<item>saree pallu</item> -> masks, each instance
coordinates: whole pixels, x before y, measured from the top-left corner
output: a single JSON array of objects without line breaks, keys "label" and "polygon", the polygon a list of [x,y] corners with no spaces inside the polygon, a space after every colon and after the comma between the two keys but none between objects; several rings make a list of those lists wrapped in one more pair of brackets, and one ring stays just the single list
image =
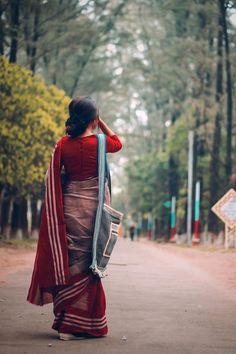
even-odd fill
[{"label": "saree pallu", "polygon": [[[69,281],[68,285],[59,286],[53,290],[53,299],[55,320],[52,328],[61,333],[71,333],[81,335],[87,334],[93,336],[102,336],[107,334],[107,324],[105,312],[106,308],[106,302],[105,295],[101,281],[98,277],[93,275],[89,268],[92,260],[92,244],[94,227],[98,202],[98,179],[95,178],[84,181],[68,181],[63,190],[63,206],[66,225],[66,234],[68,245],[69,271]],[[109,190],[106,184],[105,195],[105,199],[106,203],[110,204],[110,199]]]}]

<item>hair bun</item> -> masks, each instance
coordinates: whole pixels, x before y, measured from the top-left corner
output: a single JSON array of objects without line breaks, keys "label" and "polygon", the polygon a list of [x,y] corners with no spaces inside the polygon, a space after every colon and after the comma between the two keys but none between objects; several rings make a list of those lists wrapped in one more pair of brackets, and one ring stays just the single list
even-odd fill
[{"label": "hair bun", "polygon": [[66,133],[72,137],[75,137],[80,135],[84,133],[90,122],[91,122],[96,119],[97,115],[97,108],[95,103],[93,102],[91,98],[87,97],[79,97],[72,100],[69,105],[69,117],[66,121],[65,123],[66,129]]},{"label": "hair bun", "polygon": [[74,117],[70,117],[66,120],[65,125],[66,126],[78,125],[86,127],[87,126],[87,122],[85,120]]},{"label": "hair bun", "polygon": [[73,124],[72,117],[70,117],[66,120],[65,124],[66,128],[68,126],[71,126]]},{"label": "hair bun", "polygon": [[86,123],[83,119],[79,119],[79,123],[78,121],[79,125],[87,127],[87,121]]}]

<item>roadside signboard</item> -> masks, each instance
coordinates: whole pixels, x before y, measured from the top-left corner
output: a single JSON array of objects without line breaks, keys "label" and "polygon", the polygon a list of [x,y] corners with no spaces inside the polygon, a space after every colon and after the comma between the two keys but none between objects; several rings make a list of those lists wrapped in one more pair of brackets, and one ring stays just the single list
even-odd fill
[{"label": "roadside signboard", "polygon": [[212,210],[225,224],[225,245],[228,249],[228,245],[229,237],[234,237],[234,241],[236,246],[236,198],[236,192],[234,189],[230,189],[212,208]]}]

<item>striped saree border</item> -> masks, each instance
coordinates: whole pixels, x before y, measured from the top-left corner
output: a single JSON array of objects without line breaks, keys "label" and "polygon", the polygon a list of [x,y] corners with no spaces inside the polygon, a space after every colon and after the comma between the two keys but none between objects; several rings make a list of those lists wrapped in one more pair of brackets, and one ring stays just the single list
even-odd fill
[{"label": "striped saree border", "polygon": [[55,175],[54,166],[55,161],[55,157],[57,145],[56,145],[52,155],[49,168],[47,173],[46,182],[46,196],[45,201],[48,231],[49,240],[52,253],[54,270],[55,280],[56,285],[64,284],[66,283],[64,270],[63,263],[63,258],[60,240],[60,236],[58,224],[57,207],[56,198],[55,179],[60,177]]}]

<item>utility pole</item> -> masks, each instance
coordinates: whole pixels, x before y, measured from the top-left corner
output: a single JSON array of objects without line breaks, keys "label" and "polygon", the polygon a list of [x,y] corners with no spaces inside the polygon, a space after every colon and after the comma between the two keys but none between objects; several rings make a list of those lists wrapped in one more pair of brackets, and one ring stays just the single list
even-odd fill
[{"label": "utility pole", "polygon": [[176,197],[174,196],[172,196],[171,201],[171,226],[170,237],[169,241],[171,242],[175,242],[175,235],[176,231],[175,227],[176,221]]},{"label": "utility pole", "polygon": [[199,179],[196,183],[195,192],[195,210],[194,227],[194,234],[193,243],[196,244],[200,242],[199,235],[199,228],[200,210],[200,182]]},{"label": "utility pole", "polygon": [[194,137],[194,133],[193,131],[189,131],[188,138],[189,145],[188,156],[188,189],[187,208],[187,239],[188,245],[192,245],[192,204],[193,184],[193,153]]}]

